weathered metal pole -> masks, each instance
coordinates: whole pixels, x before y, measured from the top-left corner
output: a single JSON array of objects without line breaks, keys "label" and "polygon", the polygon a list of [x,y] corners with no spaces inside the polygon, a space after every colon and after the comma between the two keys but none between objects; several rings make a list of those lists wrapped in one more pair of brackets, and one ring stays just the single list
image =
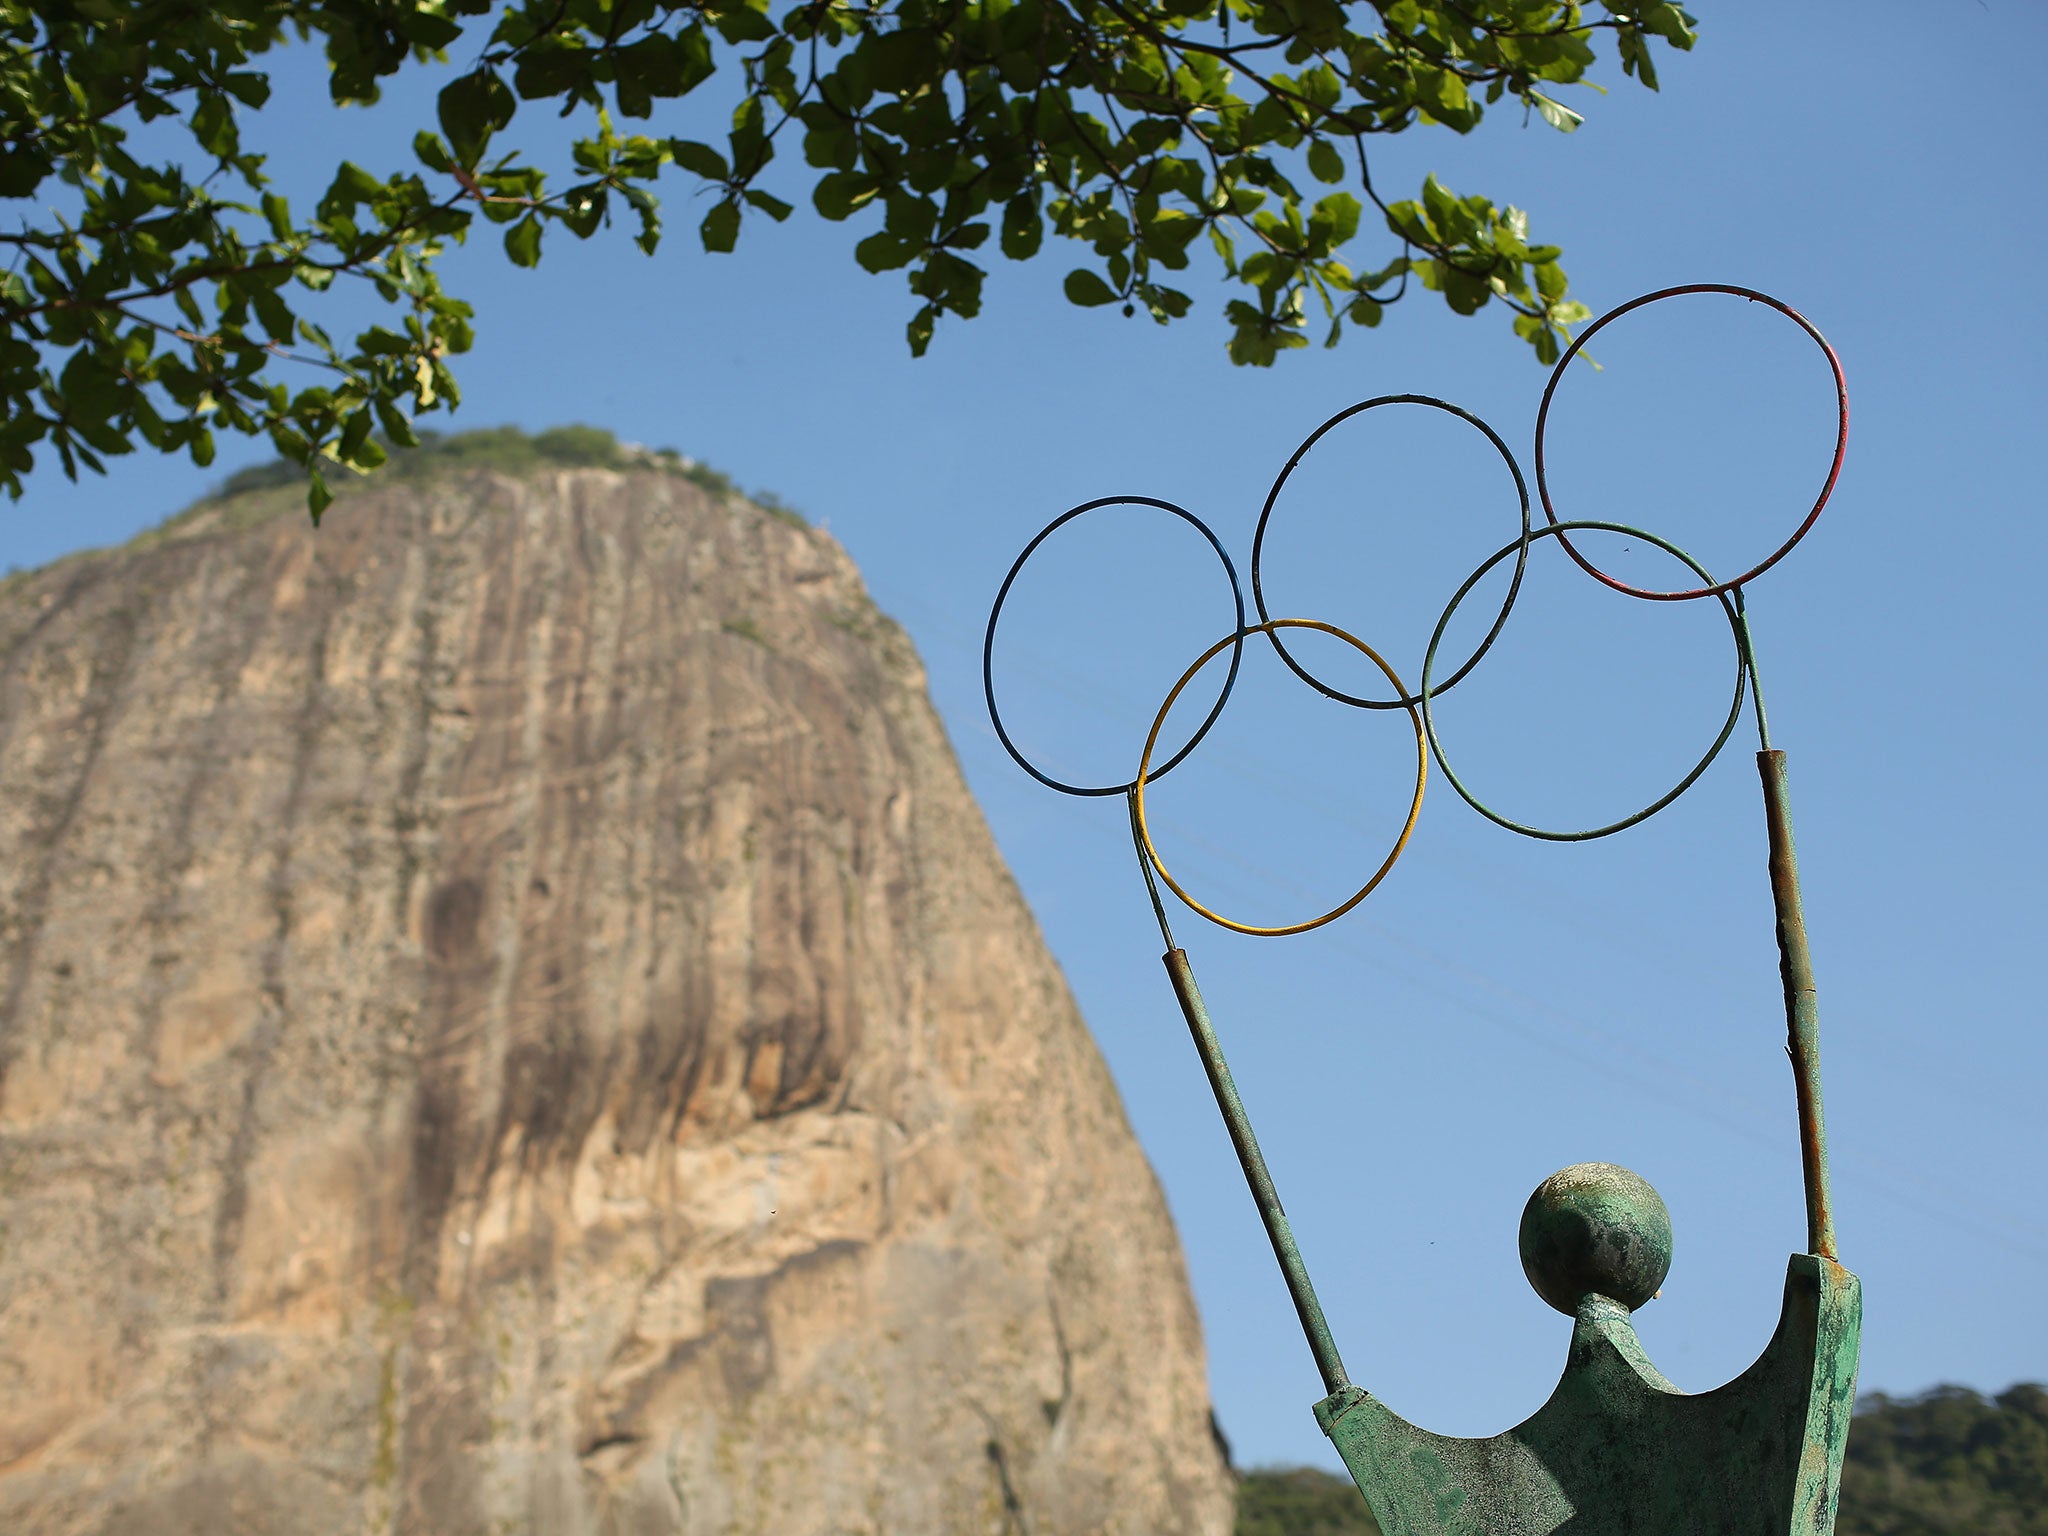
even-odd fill
[{"label": "weathered metal pole", "polygon": [[1772,749],[1757,754],[1765,801],[1769,842],[1769,872],[1776,914],[1776,932],[1788,1025],[1788,1051],[1794,1071],[1810,1253],[1838,1261],[1830,1187],[1825,1126],[1820,1081],[1817,994],[1804,922],[1783,751]]},{"label": "weathered metal pole", "polygon": [[1266,1229],[1327,1392],[1336,1393],[1350,1383],[1288,1221],[1193,976],[1185,951],[1175,946],[1163,958],[1245,1176]]}]

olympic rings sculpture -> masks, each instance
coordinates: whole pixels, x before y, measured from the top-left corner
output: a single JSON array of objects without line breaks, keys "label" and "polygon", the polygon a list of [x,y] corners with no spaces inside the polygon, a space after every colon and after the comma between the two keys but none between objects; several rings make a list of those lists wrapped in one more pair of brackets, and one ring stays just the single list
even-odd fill
[{"label": "olympic rings sculpture", "polygon": [[[1250,570],[1255,621],[1248,623],[1243,587],[1223,541],[1207,523],[1175,503],[1148,497],[1110,497],[1084,503],[1060,515],[1033,537],[1009,568],[990,612],[982,653],[984,693],[996,735],[1012,759],[1039,783],[1069,796],[1127,797],[1134,840],[1149,887],[1155,873],[1191,910],[1228,929],[1257,936],[1291,935],[1321,926],[1351,911],[1383,880],[1405,849],[1417,822],[1431,757],[1454,791],[1481,815],[1512,832],[1554,842],[1602,838],[1636,825],[1673,803],[1705,773],[1735,733],[1747,697],[1753,707],[1762,749],[1770,745],[1744,603],[1745,586],[1781,561],[1812,530],[1835,490],[1846,452],[1849,415],[1847,386],[1840,360],[1816,326],[1780,300],[1752,289],[1726,284],[1693,284],[1662,289],[1631,300],[1599,318],[1573,341],[1554,367],[1541,397],[1534,437],[1535,481],[1545,524],[1534,526],[1528,484],[1512,451],[1493,428],[1474,414],[1434,397],[1409,394],[1380,396],[1349,407],[1320,424],[1298,447],[1273,482],[1255,525]],[[1734,296],[1766,307],[1787,318],[1819,347],[1829,367],[1836,399],[1837,428],[1832,457],[1819,493],[1789,537],[1765,558],[1733,578],[1718,580],[1690,554],[1654,533],[1615,522],[1561,519],[1549,483],[1546,450],[1551,408],[1564,373],[1593,337],[1622,317],[1661,301],[1699,294]],[[1435,718],[1434,701],[1473,673],[1502,631],[1517,602],[1531,548],[1552,537],[1578,567],[1614,591],[1652,602],[1716,601],[1729,623],[1736,659],[1734,693],[1725,719],[1708,750],[1671,790],[1639,811],[1583,831],[1545,829],[1514,820],[1482,802],[1451,767]],[[1186,760],[1218,721],[1238,681],[1244,643],[1262,635],[1289,669],[1323,696],[1358,709],[1406,711],[1416,732],[1417,764],[1414,794],[1404,826],[1381,866],[1359,890],[1334,909],[1303,922],[1264,927],[1238,922],[1199,902],[1170,874],[1155,848],[1145,816],[1145,789]],[[1224,569],[1235,610],[1235,625],[1181,674],[1153,720],[1134,778],[1123,783],[1089,786],[1060,781],[1030,761],[1012,738],[997,702],[993,662],[995,639],[1005,604],[1025,564],[1056,531],[1088,513],[1113,506],[1143,506],[1167,512],[1202,534]],[[1520,505],[1520,534],[1491,555],[1453,592],[1431,635],[1416,690],[1411,694],[1388,662],[1362,640],[1322,620],[1273,617],[1264,594],[1262,565],[1266,535],[1278,497],[1305,456],[1335,427],[1366,412],[1400,404],[1445,412],[1481,432],[1507,467]],[[1571,534],[1601,531],[1640,539],[1677,559],[1701,584],[1667,591],[1628,584],[1598,567],[1572,542]],[[1313,674],[1280,638],[1289,628],[1314,630],[1340,639],[1375,664],[1392,693],[1380,699],[1347,693]],[[1439,682],[1439,655],[1448,627],[1476,585],[1510,558],[1514,565],[1506,596],[1479,644]],[[1200,672],[1227,649],[1231,660],[1217,697],[1187,741],[1153,767],[1161,732],[1174,705]],[[1163,931],[1167,925],[1154,888],[1153,900]]]}]

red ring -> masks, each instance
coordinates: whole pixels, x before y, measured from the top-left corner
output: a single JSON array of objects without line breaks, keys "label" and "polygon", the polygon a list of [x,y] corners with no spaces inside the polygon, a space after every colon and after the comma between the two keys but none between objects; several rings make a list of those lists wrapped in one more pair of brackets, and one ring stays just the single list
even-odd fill
[{"label": "red ring", "polygon": [[1849,422],[1849,403],[1843,366],[1830,344],[1804,316],[1774,297],[1742,287],[1718,284],[1692,284],[1664,289],[1638,297],[1605,314],[1573,341],[1551,373],[1541,400],[1535,433],[1534,460],[1538,494],[1547,521],[1556,526],[1560,521],[1548,491],[1545,457],[1547,417],[1557,385],[1573,359],[1604,326],[1637,308],[1671,297],[1705,293],[1727,294],[1767,305],[1793,321],[1821,348],[1833,373],[1838,400],[1838,434],[1833,457],[1824,485],[1804,521],[1776,551],[1747,571],[1726,581],[1685,591],[1661,591],[1635,587],[1614,578],[1588,561],[1562,533],[1556,537],[1574,563],[1603,584],[1627,595],[1654,601],[1682,601],[1721,595],[1740,587],[1777,563],[1799,543],[1813,527],[1834,491],[1845,457]]}]

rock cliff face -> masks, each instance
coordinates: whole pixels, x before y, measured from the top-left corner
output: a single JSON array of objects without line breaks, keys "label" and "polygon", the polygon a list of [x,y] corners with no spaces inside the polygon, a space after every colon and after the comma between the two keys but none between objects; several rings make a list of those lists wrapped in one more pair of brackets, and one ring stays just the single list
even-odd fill
[{"label": "rock cliff face", "polygon": [[313,531],[287,509],[225,502],[150,540],[12,580],[0,603],[0,1528],[24,1536],[408,1536],[1131,1532],[1217,1536],[1229,1526],[1228,1480],[1210,1432],[1200,1337],[1171,1224],[1100,1059],[960,779],[911,652],[830,538],[660,473],[577,470],[364,490]]}]

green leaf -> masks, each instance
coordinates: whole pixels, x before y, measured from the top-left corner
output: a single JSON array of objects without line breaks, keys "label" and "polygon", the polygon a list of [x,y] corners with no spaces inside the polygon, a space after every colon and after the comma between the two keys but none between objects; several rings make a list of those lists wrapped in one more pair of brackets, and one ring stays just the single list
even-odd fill
[{"label": "green leaf", "polygon": [[1348,241],[1356,234],[1362,213],[1362,206],[1356,197],[1347,191],[1328,194],[1314,205],[1309,222],[1309,231],[1314,242],[1325,250],[1332,250]]},{"label": "green leaf", "polygon": [[1068,274],[1063,285],[1064,292],[1069,301],[1082,307],[1095,307],[1118,302],[1120,296],[1096,273],[1087,269],[1075,269]]},{"label": "green leaf", "polygon": [[92,447],[111,457],[133,452],[133,444],[125,434],[116,430],[109,421],[96,416],[79,416],[73,422],[74,429]]},{"label": "green leaf", "polygon": [[767,16],[743,5],[732,5],[719,8],[714,23],[719,33],[727,42],[735,44],[764,41],[777,35],[775,25]]},{"label": "green leaf", "polygon": [[813,205],[822,216],[831,221],[842,221],[874,199],[879,190],[879,181],[873,176],[863,172],[835,172],[820,178],[813,192]]},{"label": "green leaf", "polygon": [[438,136],[422,129],[414,138],[413,145],[416,157],[431,170],[444,173],[452,169],[453,161],[446,146]]},{"label": "green leaf", "polygon": [[749,189],[745,194],[745,201],[750,205],[766,213],[777,222],[785,221],[793,210],[792,205],[763,191]]},{"label": "green leaf", "polygon": [[938,215],[937,205],[929,198],[908,196],[892,192],[886,198],[885,227],[890,233],[907,242],[922,243],[932,234]]},{"label": "green leaf", "polygon": [[1423,201],[1432,226],[1441,238],[1455,242],[1469,237],[1472,232],[1471,222],[1458,198],[1438,181],[1433,173],[1425,179]]},{"label": "green leaf", "polygon": [[394,402],[380,395],[373,402],[379,424],[392,442],[404,447],[418,447],[419,439],[410,421],[397,407]]},{"label": "green leaf", "polygon": [[485,66],[457,78],[441,90],[438,99],[438,120],[458,162],[469,168],[478,164],[493,134],[509,124],[516,110],[516,96],[495,71]]},{"label": "green leaf", "polygon": [[1418,70],[1418,95],[1432,115],[1449,126],[1460,129],[1468,127],[1477,120],[1477,113],[1472,104],[1464,81],[1455,71],[1448,69]]},{"label": "green leaf", "polygon": [[513,88],[522,99],[533,100],[577,93],[591,89],[594,54],[590,49],[559,45],[533,47],[521,54],[513,76]]},{"label": "green leaf", "polygon": [[251,299],[259,319],[272,340],[279,343],[287,343],[293,338],[296,328],[296,317],[274,288],[259,288],[252,292]]},{"label": "green leaf", "polygon": [[1335,146],[1327,140],[1319,138],[1311,143],[1307,152],[1307,164],[1312,174],[1319,180],[1328,184],[1340,183],[1345,179],[1346,169],[1342,155]]},{"label": "green leaf", "polygon": [[238,147],[238,134],[229,98],[221,92],[204,92],[192,116],[192,130],[195,138],[204,150],[220,159],[232,158]]},{"label": "green leaf", "polygon": [[722,183],[728,179],[730,172],[726,159],[719,151],[704,143],[685,140],[672,140],[670,146],[672,157],[677,165],[708,180]]},{"label": "green leaf", "polygon": [[1657,0],[1644,6],[1640,16],[1641,23],[1648,30],[1655,33],[1680,50],[1690,50],[1697,38],[1692,29],[1692,18],[1679,5],[1666,0]]},{"label": "green leaf", "polygon": [[1227,274],[1235,276],[1238,271],[1233,240],[1219,226],[1211,224],[1209,232],[1212,245],[1222,262]]},{"label": "green leaf", "polygon": [[705,251],[722,253],[731,252],[735,247],[741,224],[741,206],[736,199],[728,198],[712,208],[700,225],[700,234]]},{"label": "green leaf", "polygon": [[1646,88],[1656,92],[1659,88],[1659,82],[1648,42],[1644,35],[1632,29],[1624,28],[1616,35],[1617,49],[1625,74],[1636,76]]},{"label": "green leaf", "polygon": [[324,512],[333,502],[333,495],[316,463],[309,469],[308,508],[313,523],[317,526]]},{"label": "green leaf", "polygon": [[504,238],[505,250],[514,264],[529,269],[538,264],[540,258],[542,229],[540,219],[530,211],[525,217],[508,229]]},{"label": "green leaf", "polygon": [[1463,315],[1473,314],[1488,303],[1492,296],[1492,290],[1486,279],[1461,267],[1440,261],[1436,264],[1445,299],[1454,312]]},{"label": "green leaf", "polygon": [[289,240],[295,232],[291,221],[287,199],[281,194],[265,194],[262,200],[262,206],[275,239],[281,242]]},{"label": "green leaf", "polygon": [[374,412],[367,405],[356,410],[345,425],[338,443],[338,457],[344,462],[353,462],[355,456],[367,441],[374,422]]},{"label": "green leaf", "polygon": [[316,222],[319,232],[346,252],[362,238],[353,215],[357,207],[364,202],[374,203],[384,191],[382,184],[367,170],[351,162],[342,162],[316,209]]},{"label": "green leaf", "polygon": [[640,218],[641,230],[635,242],[645,254],[652,255],[658,246],[661,234],[661,226],[658,201],[642,187],[629,182],[622,190],[625,196]]},{"label": "green leaf", "polygon": [[268,78],[263,74],[251,72],[235,72],[224,76],[222,83],[228,92],[244,105],[253,110],[262,108],[270,98],[271,90]]},{"label": "green leaf", "polygon": [[710,38],[702,24],[690,27],[677,38],[677,45],[681,52],[681,89],[685,94],[713,75],[715,66]]},{"label": "green leaf", "polygon": [[54,161],[39,150],[31,147],[8,147],[0,150],[0,197],[17,198],[31,196],[42,180],[54,167]]},{"label": "green leaf", "polygon": [[1582,115],[1548,97],[1541,92],[1531,89],[1527,94],[1529,101],[1534,104],[1541,116],[1554,128],[1566,133],[1574,132],[1584,120]]},{"label": "green leaf", "polygon": [[1035,255],[1043,243],[1043,226],[1038,197],[1035,192],[1026,192],[1010,200],[1005,207],[1001,228],[1000,248],[1005,256],[1015,260],[1025,260]]},{"label": "green leaf", "polygon": [[561,222],[580,238],[588,239],[601,226],[608,206],[608,195],[601,185],[593,184],[571,190],[563,199],[555,214]]},{"label": "green leaf", "polygon": [[835,120],[810,130],[804,137],[804,155],[807,163],[820,169],[851,170],[858,161],[859,143],[852,126]]},{"label": "green leaf", "polygon": [[907,327],[907,337],[913,357],[920,357],[924,355],[934,334],[939,311],[934,305],[927,304],[917,312]]},{"label": "green leaf", "polygon": [[873,273],[901,268],[912,261],[920,248],[915,244],[885,230],[868,237],[857,244],[855,251],[856,260],[864,270]]}]

